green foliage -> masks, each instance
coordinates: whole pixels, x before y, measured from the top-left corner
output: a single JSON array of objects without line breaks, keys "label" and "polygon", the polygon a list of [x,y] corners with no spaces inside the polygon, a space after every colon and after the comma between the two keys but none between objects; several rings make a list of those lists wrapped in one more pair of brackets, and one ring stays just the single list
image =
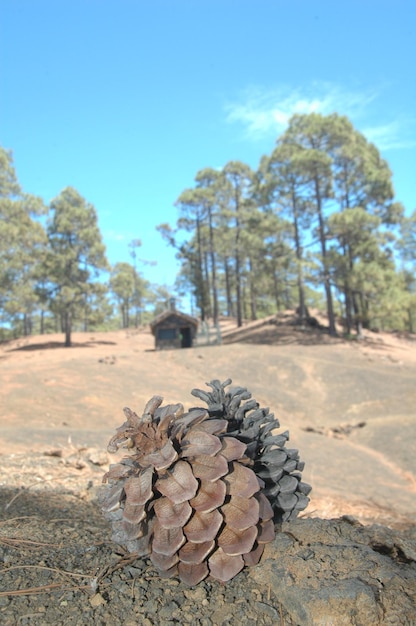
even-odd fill
[{"label": "green foliage", "polygon": [[416,210],[414,210],[410,216],[404,217],[401,221],[401,228],[400,237],[397,243],[398,249],[404,261],[414,266],[416,265]]},{"label": "green foliage", "polygon": [[91,301],[98,298],[102,293],[102,286],[97,280],[101,271],[109,268],[105,253],[105,249],[98,226],[96,209],[89,203],[74,189],[68,186],[50,204],[51,213],[47,229],[49,245],[44,265],[44,275],[47,279],[51,309],[63,319],[65,338],[65,345],[70,346],[73,320],[78,318],[87,311]]},{"label": "green foliage", "polygon": [[[395,243],[409,276],[416,258],[416,217],[404,218],[404,208],[394,200],[390,169],[376,147],[354,128],[348,118],[335,114],[327,116],[316,114],[293,116],[271,155],[262,157],[257,173],[239,161],[228,162],[220,172],[207,168],[196,175],[196,188],[186,190],[179,198],[181,213],[175,229],[165,224],[159,227],[166,241],[178,248],[178,257],[182,262],[181,285],[191,284],[202,316],[212,311],[215,292],[218,312],[236,316],[239,326],[243,317],[252,319],[288,307],[296,307],[301,318],[308,316],[308,307],[325,299],[330,333],[335,334],[335,318],[337,313],[343,318],[347,335],[354,330],[359,334],[363,327],[413,328],[415,286],[413,281],[403,279],[402,272],[397,270],[393,251]],[[178,246],[177,239],[181,230],[189,236]],[[401,239],[397,239],[397,228],[401,226]]]},{"label": "green foliage", "polygon": [[[363,327],[414,331],[416,322],[416,211],[406,216],[402,204],[395,202],[390,168],[376,147],[357,131],[346,117],[337,114],[327,115],[294,115],[270,154],[262,157],[257,172],[241,161],[230,161],[220,170],[207,167],[196,173],[194,186],[184,190],[176,201],[179,216],[175,225],[163,224],[157,228],[167,244],[174,247],[181,264],[175,295],[187,295],[199,311],[202,319],[229,315],[237,318],[237,324],[288,308],[296,308],[301,319],[308,316],[308,307],[326,305],[330,333],[335,335],[335,317],[343,321],[345,335],[360,334]],[[70,346],[72,330],[138,326],[166,308],[172,295],[170,288],[149,284],[138,270],[140,241],[134,238],[128,245],[132,263],[117,263],[109,269],[94,207],[71,187],[64,189],[50,204],[46,230],[44,217],[48,211],[40,199],[22,192],[16,176],[11,153],[0,147],[0,323],[0,338],[34,332],[64,331],[66,344]],[[106,284],[103,273],[110,269],[110,278]]]},{"label": "green foliage", "polygon": [[37,268],[45,252],[46,240],[46,234],[41,224],[35,218],[43,214],[46,210],[39,198],[23,193],[18,183],[13,165],[11,153],[0,148],[0,310],[5,321],[21,324],[23,333],[27,335],[30,330],[29,320],[39,301],[36,291]]},{"label": "green foliage", "polygon": [[[137,263],[145,265],[150,263],[138,258],[141,239],[133,239],[128,246],[133,265],[126,263],[117,264],[112,269],[109,283],[104,282],[105,273],[109,268],[95,210],[76,190],[70,187],[65,189],[51,202],[47,219],[48,209],[39,198],[23,193],[16,177],[11,153],[0,147],[0,341],[23,334],[64,331],[66,345],[71,345],[71,331],[103,330],[144,323],[154,316],[152,311],[145,311],[148,306],[160,306],[162,295],[137,270]],[[122,323],[115,312],[115,308],[121,311]],[[167,305],[164,298],[163,309]]]},{"label": "green foliage", "polygon": [[143,322],[142,317],[145,303],[149,300],[149,284],[137,271],[134,266],[125,262],[115,264],[111,271],[109,286],[111,292],[120,310],[123,328],[128,328],[131,324],[133,318],[136,327]]},{"label": "green foliage", "polygon": [[346,332],[350,334],[353,324],[359,334],[362,326],[368,325],[368,300],[364,293],[353,284],[354,269],[356,264],[382,263],[385,254],[383,238],[380,233],[383,225],[391,226],[401,220],[401,206],[393,202],[393,193],[390,170],[375,146],[367,142],[364,136],[355,129],[347,118],[334,114],[329,116],[313,115],[294,115],[282,140],[285,151],[291,150],[290,158],[300,191],[300,199],[315,223],[314,230],[320,245],[315,257],[320,267],[319,276],[325,292],[330,333],[335,335],[335,314],[333,302],[333,289],[343,294]]}]

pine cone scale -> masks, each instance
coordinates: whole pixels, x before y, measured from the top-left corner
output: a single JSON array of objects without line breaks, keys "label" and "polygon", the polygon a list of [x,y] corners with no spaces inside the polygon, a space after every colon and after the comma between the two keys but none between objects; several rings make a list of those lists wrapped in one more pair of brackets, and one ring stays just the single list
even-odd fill
[{"label": "pine cone scale", "polygon": [[206,562],[202,562],[201,564],[191,564],[180,562],[178,566],[178,573],[181,580],[190,586],[194,586],[203,580],[207,576],[209,572],[208,567]]},{"label": "pine cone scale", "polygon": [[176,504],[179,504],[193,498],[197,492],[198,486],[198,482],[195,477],[189,464],[185,461],[178,461],[171,470],[164,472],[156,482],[155,487],[161,494],[167,497]]},{"label": "pine cone scale", "polygon": [[201,455],[188,459],[192,466],[194,476],[199,479],[213,482],[227,474],[229,468],[227,461],[221,454],[218,454],[214,457],[206,455]]},{"label": "pine cone scale", "polygon": [[209,512],[195,512],[191,519],[184,528],[184,532],[188,540],[197,543],[203,543],[214,539],[223,522],[223,518],[220,512],[216,509]]},{"label": "pine cone scale", "polygon": [[223,477],[227,487],[227,494],[234,496],[238,496],[250,498],[252,496],[259,490],[259,484],[255,473],[249,468],[234,461],[231,464],[231,472]]},{"label": "pine cone scale", "polygon": [[233,496],[228,503],[221,507],[221,512],[227,525],[237,530],[244,530],[257,524],[259,520],[259,502],[254,497],[250,498],[245,498],[238,496]]},{"label": "pine cone scale", "polygon": [[192,508],[187,500],[178,504],[176,504],[167,497],[161,497],[154,503],[154,509],[158,520],[161,526],[167,529],[174,528],[178,526],[183,526],[189,519],[192,513]]},{"label": "pine cone scale", "polygon": [[218,544],[227,555],[234,556],[242,555],[251,551],[258,534],[257,527],[253,526],[249,527],[244,530],[238,530],[226,525],[218,537]]},{"label": "pine cone scale", "polygon": [[152,549],[160,554],[167,556],[173,556],[185,542],[185,536],[182,527],[176,527],[167,529],[160,525],[160,521],[156,520],[153,527],[153,532]]},{"label": "pine cone scale", "polygon": [[182,563],[192,564],[197,565],[201,564],[212,551],[216,545],[214,540],[197,543],[188,540],[179,550],[179,558]]},{"label": "pine cone scale", "polygon": [[137,476],[131,476],[124,482],[124,489],[127,502],[132,505],[144,505],[149,500],[152,495],[152,483],[153,469],[150,467],[143,471]]},{"label": "pine cone scale", "polygon": [[244,565],[244,561],[241,555],[235,556],[231,556],[225,553],[223,549],[220,546],[210,558],[209,557],[208,564],[209,570],[212,577],[222,582],[226,582],[231,579],[243,569]]},{"label": "pine cone scale", "polygon": [[192,429],[187,436],[182,442],[182,457],[194,457],[201,455],[213,456],[222,449],[222,445],[220,439],[216,436],[205,432],[201,430]]},{"label": "pine cone scale", "polygon": [[191,507],[198,512],[204,512],[208,513],[213,510],[221,506],[224,502],[226,494],[226,484],[220,479],[215,482],[205,480],[201,480],[199,489],[197,494],[190,502]]}]

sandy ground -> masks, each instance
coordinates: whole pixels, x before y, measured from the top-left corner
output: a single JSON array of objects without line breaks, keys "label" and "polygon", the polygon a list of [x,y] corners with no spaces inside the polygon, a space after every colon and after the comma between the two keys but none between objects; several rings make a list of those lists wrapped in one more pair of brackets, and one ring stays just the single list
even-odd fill
[{"label": "sandy ground", "polygon": [[59,449],[65,457],[84,447],[103,451],[114,430],[123,420],[122,408],[126,405],[139,412],[153,394],[163,395],[165,402],[182,402],[187,409],[195,403],[190,391],[210,380],[232,378],[234,384],[248,387],[261,406],[269,406],[280,421],[283,430],[290,429],[290,445],[299,449],[306,466],[303,478],[314,487],[309,513],[326,517],[336,514],[353,513],[361,519],[416,520],[416,342],[392,335],[371,334],[362,342],[345,342],[320,332],[297,330],[284,321],[280,324],[251,324],[236,335],[230,334],[222,346],[202,346],[187,350],[153,351],[153,338],[147,329],[107,333],[73,334],[73,348],[64,348],[62,335],[27,338],[11,342],[0,347],[1,406],[0,461],[5,466],[7,457]]},{"label": "sandy ground", "polygon": [[153,339],[148,330],[74,334],[72,349],[64,348],[62,335],[25,338],[0,345],[0,623],[10,626],[17,624],[111,624],[158,626],[174,624],[223,625],[240,622],[248,625],[295,624],[282,602],[274,595],[272,575],[247,570],[225,586],[205,581],[193,590],[174,580],[162,581],[146,562],[133,560],[110,541],[110,531],[96,503],[103,475],[112,459],[105,449],[109,439],[124,419],[122,408],[128,406],[140,412],[151,395],[163,395],[166,403],[182,402],[187,409],[196,404],[190,391],[210,380],[232,378],[234,384],[248,387],[261,406],[269,406],[279,419],[283,430],[290,430],[289,447],[298,448],[305,463],[304,480],[312,485],[311,503],[302,516],[328,519],[350,514],[365,524],[376,522],[411,533],[416,520],[416,341],[391,335],[370,335],[361,343],[331,339],[319,330],[299,330],[283,319],[251,324],[237,333],[230,329],[221,346],[198,346],[192,349],[160,352],[153,350]]}]

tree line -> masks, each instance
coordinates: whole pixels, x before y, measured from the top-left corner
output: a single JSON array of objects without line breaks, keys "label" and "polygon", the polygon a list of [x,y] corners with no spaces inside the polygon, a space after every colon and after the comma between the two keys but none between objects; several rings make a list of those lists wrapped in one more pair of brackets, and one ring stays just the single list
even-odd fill
[{"label": "tree line", "polygon": [[[230,161],[222,169],[206,168],[196,174],[194,187],[184,190],[175,202],[180,215],[174,225],[162,224],[157,227],[165,242],[174,247],[181,264],[175,287],[176,295],[192,294],[195,312],[204,320],[211,318],[216,323],[221,315],[234,317],[240,327],[245,319],[257,319],[284,309],[296,309],[301,322],[308,318],[311,306],[326,309],[330,334],[336,334],[335,321],[341,321],[346,334],[361,333],[362,328],[414,331],[416,312],[416,210],[408,216],[394,198],[391,170],[378,151],[343,115],[294,115],[270,154],[261,158],[257,171],[240,161]],[[138,268],[140,239],[133,239],[128,246],[132,262],[108,263],[95,207],[69,186],[46,206],[40,198],[23,192],[16,177],[11,153],[0,147],[0,339],[40,332],[64,332],[66,346],[71,344],[71,331],[137,326],[164,309],[172,293],[165,287],[150,284]]]},{"label": "tree line", "polygon": [[136,326],[146,321],[146,307],[151,306],[153,315],[162,310],[171,294],[165,287],[151,285],[139,270],[137,252],[141,244],[139,239],[132,240],[129,245],[132,263],[121,262],[111,266],[108,262],[95,207],[84,199],[76,189],[67,186],[47,207],[40,198],[23,192],[17,180],[11,153],[0,147],[0,340],[33,333],[64,332],[66,347],[71,345],[72,330],[89,330]]},{"label": "tree line", "polygon": [[262,157],[257,172],[241,161],[230,161],[221,170],[206,168],[196,174],[194,187],[182,191],[176,203],[180,215],[175,225],[161,224],[158,228],[165,240],[176,248],[181,264],[178,286],[192,291],[202,319],[212,317],[216,321],[220,314],[236,317],[239,327],[246,318],[253,320],[286,308],[296,309],[300,320],[306,320],[311,305],[326,309],[330,335],[336,335],[336,320],[341,321],[346,334],[360,334],[363,328],[414,331],[416,311],[416,211],[407,217],[402,205],[394,200],[391,170],[377,148],[355,129],[347,117],[336,114],[326,116],[314,114],[292,116],[285,132],[278,138],[271,154]]}]

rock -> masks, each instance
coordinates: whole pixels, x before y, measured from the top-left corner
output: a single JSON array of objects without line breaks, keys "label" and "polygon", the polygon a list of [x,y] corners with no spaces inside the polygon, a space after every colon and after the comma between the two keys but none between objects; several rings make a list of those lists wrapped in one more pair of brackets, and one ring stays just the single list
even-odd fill
[{"label": "rock", "polygon": [[89,600],[90,603],[92,607],[97,607],[101,605],[105,605],[107,602],[103,596],[99,593],[94,594]]},{"label": "rock", "polygon": [[377,525],[366,527],[352,520],[342,518],[337,520],[303,519],[284,524],[274,543],[266,547],[265,554],[259,567],[249,570],[249,575],[259,584],[268,579],[275,596],[294,624],[302,626],[338,624],[337,626],[364,624],[412,624],[416,613],[416,588],[415,529],[401,532]]},{"label": "rock", "polygon": [[104,466],[108,464],[109,462],[108,456],[106,452],[102,450],[98,449],[90,449],[88,452],[88,460],[93,464],[99,466]]},{"label": "rock", "polygon": [[63,450],[61,449],[52,449],[50,450],[46,450],[42,453],[46,456],[55,457],[61,458],[63,455]]}]

